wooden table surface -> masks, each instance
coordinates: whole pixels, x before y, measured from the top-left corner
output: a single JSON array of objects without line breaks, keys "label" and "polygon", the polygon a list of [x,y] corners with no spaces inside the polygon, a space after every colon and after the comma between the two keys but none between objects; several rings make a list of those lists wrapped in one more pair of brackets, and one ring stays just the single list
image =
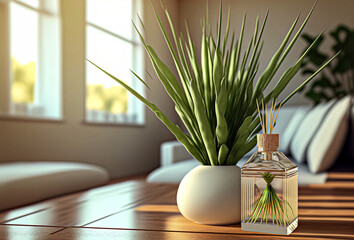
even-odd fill
[{"label": "wooden table surface", "polygon": [[241,231],[239,224],[224,226],[213,226],[196,224],[184,218],[179,212],[176,205],[176,196],[177,186],[165,184],[149,184],[141,180],[134,180],[108,185],[82,192],[56,198],[6,212],[0,212],[0,239],[19,239],[23,240],[30,239],[116,239],[166,239],[170,240],[218,239],[282,239],[286,238],[301,239],[354,239],[354,173],[331,173],[326,184],[303,187],[299,188],[299,226],[290,236],[286,236],[248,232]]}]

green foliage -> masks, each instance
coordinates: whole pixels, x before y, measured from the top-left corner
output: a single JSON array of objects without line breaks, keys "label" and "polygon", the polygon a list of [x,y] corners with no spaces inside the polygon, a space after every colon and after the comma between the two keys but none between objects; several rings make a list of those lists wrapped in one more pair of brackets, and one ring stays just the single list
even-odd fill
[{"label": "green foliage", "polygon": [[86,91],[86,106],[88,110],[105,111],[116,114],[122,113],[126,113],[128,109],[128,98],[129,100],[128,91],[124,87],[120,86],[115,86],[108,88],[101,84],[88,84]]},{"label": "green foliage", "polygon": [[[326,71],[322,72],[322,74],[316,78],[305,92],[305,96],[313,101],[314,105],[319,103],[328,101],[333,98],[341,98],[349,94],[354,94],[354,31],[343,25],[339,25],[337,28],[330,32],[329,36],[333,41],[332,50],[335,52],[342,51],[335,61],[330,64]],[[313,73],[315,68],[321,65],[330,58],[328,55],[320,49],[326,37],[322,35],[315,45],[306,56],[302,68],[302,74],[306,76]],[[308,34],[303,34],[302,37],[308,44],[312,43],[315,38]]]},{"label": "green foliage", "polygon": [[[172,39],[168,36],[159,16],[154,8],[156,18],[174,62],[178,75],[174,75],[158,56],[153,48],[145,40],[135,24],[133,23],[147,52],[158,78],[175,105],[175,109],[189,133],[185,133],[165,116],[160,109],[122,81],[91,62],[95,66],[119,83],[151,109],[156,115],[186,148],[202,165],[234,165],[249,151],[256,145],[256,134],[260,129],[260,122],[257,114],[256,99],[260,102],[264,99],[265,104],[277,98],[299,69],[298,65],[302,63],[303,57],[292,67],[288,69],[268,95],[264,96],[263,94],[306,24],[314,8],[312,8],[306,19],[292,38],[291,37],[299,18],[297,18],[263,73],[256,79],[260,63],[260,55],[263,47],[262,36],[268,16],[267,12],[261,25],[257,17],[254,34],[249,41],[246,51],[242,51],[246,16],[243,19],[241,31],[238,40],[235,33],[229,34],[230,10],[229,11],[225,35],[221,35],[222,21],[222,7],[221,5],[216,37],[212,33],[208,20],[202,19],[201,57],[199,62],[196,52],[195,42],[191,39],[187,23],[186,24],[186,41],[183,35],[177,35],[167,9],[164,9],[172,34]],[[282,103],[287,102],[298,90],[304,86],[326,66],[334,58],[332,58],[287,97]]]},{"label": "green foliage", "polygon": [[11,97],[12,101],[16,103],[32,103],[34,100],[34,89],[36,74],[36,62],[31,62],[24,64],[22,64],[13,57],[11,62],[12,70],[12,78]]}]

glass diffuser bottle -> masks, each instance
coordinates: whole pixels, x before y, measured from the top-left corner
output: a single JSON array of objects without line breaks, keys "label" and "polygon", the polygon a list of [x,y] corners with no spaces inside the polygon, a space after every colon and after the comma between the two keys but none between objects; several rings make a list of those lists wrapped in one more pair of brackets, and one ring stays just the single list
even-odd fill
[{"label": "glass diffuser bottle", "polygon": [[[241,170],[241,189],[242,193],[241,200],[241,228],[245,231],[261,232],[288,235],[295,230],[298,225],[298,167],[293,163],[282,153],[278,151],[279,141],[279,134],[271,134],[274,126],[273,118],[272,120],[271,128],[268,130],[264,123],[264,118],[259,114],[264,132],[270,134],[257,134],[257,140],[258,150],[243,166]],[[274,106],[273,114],[269,114],[273,117],[275,108]]]}]

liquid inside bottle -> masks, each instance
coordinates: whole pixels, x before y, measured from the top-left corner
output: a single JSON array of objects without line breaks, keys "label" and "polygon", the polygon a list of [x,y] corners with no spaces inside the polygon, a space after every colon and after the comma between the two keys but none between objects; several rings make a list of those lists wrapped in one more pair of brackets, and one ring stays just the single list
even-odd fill
[{"label": "liquid inside bottle", "polygon": [[279,134],[258,134],[258,152],[254,153],[250,159],[243,165],[241,177],[241,189],[242,193],[241,200],[241,229],[247,231],[262,232],[287,235],[296,229],[298,222],[298,167],[293,163],[282,153],[277,151]]}]

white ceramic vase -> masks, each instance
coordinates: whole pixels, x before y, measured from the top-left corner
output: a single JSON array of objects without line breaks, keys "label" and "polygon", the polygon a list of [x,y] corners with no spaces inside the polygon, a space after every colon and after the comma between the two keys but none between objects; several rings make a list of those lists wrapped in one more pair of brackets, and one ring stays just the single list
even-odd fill
[{"label": "white ceramic vase", "polygon": [[194,168],[183,178],[179,186],[177,196],[177,201],[178,207],[183,216],[190,220],[201,224],[218,225],[223,225],[237,223],[241,221],[241,170],[237,165],[227,166],[203,166],[201,165]]}]

